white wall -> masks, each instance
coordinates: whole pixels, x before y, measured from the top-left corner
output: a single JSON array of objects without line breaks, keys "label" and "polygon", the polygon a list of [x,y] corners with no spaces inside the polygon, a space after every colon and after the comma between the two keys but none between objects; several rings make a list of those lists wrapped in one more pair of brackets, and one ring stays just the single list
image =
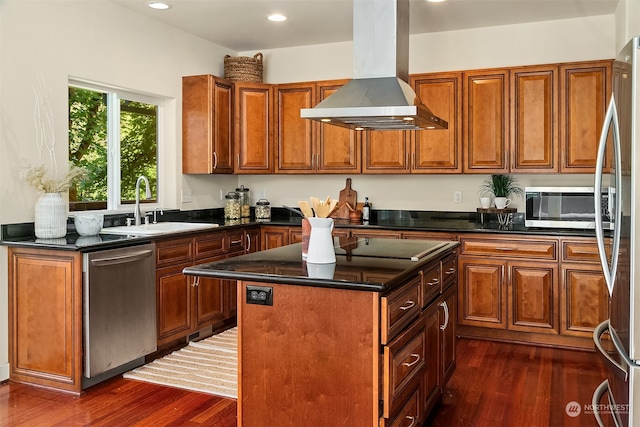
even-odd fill
[{"label": "white wall", "polygon": [[[32,89],[41,73],[46,83],[56,127],[56,158],[59,165],[66,164],[67,82],[70,76],[147,92],[168,99],[169,135],[161,151],[162,206],[186,209],[220,207],[219,190],[243,184],[252,189],[254,196],[262,188],[273,205],[292,204],[311,195],[337,197],[345,182],[345,176],[182,176],[180,172],[181,98],[181,76],[207,73],[222,75],[224,54],[250,54],[233,52],[138,15],[104,0],[78,1],[0,0],[0,224],[33,221],[33,207],[37,194],[21,181],[17,166],[28,159],[38,160],[33,119],[34,102]],[[413,36],[411,40],[410,73],[611,58],[616,53],[614,15],[599,17]],[[475,210],[477,188],[485,176],[442,176],[352,176],[354,187],[361,197],[369,196],[377,208]],[[265,51],[265,81],[273,83],[352,77],[352,49],[351,42]],[[8,376],[8,328],[6,316],[0,316],[0,381]],[[0,251],[0,313],[7,313],[7,280],[6,249]],[[527,175],[518,177],[522,185],[558,182],[556,177]],[[181,205],[179,192],[182,188],[192,190],[195,202]],[[567,184],[581,184],[588,176],[562,177]],[[453,204],[453,190],[463,191],[463,204]]]}]

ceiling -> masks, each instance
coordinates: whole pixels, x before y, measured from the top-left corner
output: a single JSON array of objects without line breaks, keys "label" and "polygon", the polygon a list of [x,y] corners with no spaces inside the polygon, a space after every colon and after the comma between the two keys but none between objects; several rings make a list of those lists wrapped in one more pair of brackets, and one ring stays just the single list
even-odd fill
[{"label": "ceiling", "polygon": [[[109,0],[114,3],[238,52],[348,41],[352,41],[352,0],[166,0],[173,6],[166,11],[153,10],[145,5],[146,0]],[[614,14],[618,0],[448,0],[443,3],[430,3],[424,0],[410,0],[410,33],[415,34],[572,18]],[[288,15],[287,21],[276,23],[268,21],[265,16],[276,12]]]}]

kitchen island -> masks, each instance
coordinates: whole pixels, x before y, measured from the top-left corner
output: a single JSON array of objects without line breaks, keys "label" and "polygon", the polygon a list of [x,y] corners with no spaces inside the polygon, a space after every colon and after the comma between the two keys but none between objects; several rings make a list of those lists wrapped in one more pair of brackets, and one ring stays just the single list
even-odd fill
[{"label": "kitchen island", "polygon": [[242,426],[277,425],[314,426],[363,426],[396,425],[402,421],[415,425],[423,422],[441,395],[443,387],[455,368],[455,323],[457,276],[457,242],[441,241],[334,238],[337,263],[313,265],[302,260],[300,243],[211,263],[185,268],[183,273],[200,277],[237,280],[239,342],[238,347],[238,424]]}]

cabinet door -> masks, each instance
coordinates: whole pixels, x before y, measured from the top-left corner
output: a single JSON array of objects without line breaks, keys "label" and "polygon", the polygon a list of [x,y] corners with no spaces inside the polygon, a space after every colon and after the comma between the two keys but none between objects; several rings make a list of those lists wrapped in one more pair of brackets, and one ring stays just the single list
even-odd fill
[{"label": "cabinet door", "polygon": [[[426,419],[426,415],[431,411],[438,401],[441,395],[441,376],[440,371],[442,352],[441,353],[440,324],[440,312],[438,304],[434,303],[425,310],[424,315],[426,324],[425,328],[426,340],[426,368],[424,378],[425,395],[424,408],[422,419]],[[451,320],[455,323],[455,317]]]},{"label": "cabinet door", "polygon": [[9,363],[12,379],[77,393],[81,392],[82,368],[82,261],[80,252],[58,251],[48,251],[39,249],[9,248],[9,284]]},{"label": "cabinet door", "polygon": [[260,237],[262,250],[266,250],[290,244],[289,243],[288,234],[289,233],[287,227],[282,227],[274,226],[268,227],[261,227],[261,235]]},{"label": "cabinet door", "polygon": [[409,152],[413,131],[366,131],[362,133],[364,156],[364,161],[363,174],[381,174],[390,173],[394,174],[409,173]]},{"label": "cabinet door", "polygon": [[234,123],[235,169],[236,174],[264,174],[273,172],[272,157],[273,90],[272,85],[256,83],[234,83]]},{"label": "cabinet door", "polygon": [[181,270],[191,264],[186,264],[156,270],[157,298],[158,338],[158,344],[160,345],[185,336],[189,334],[194,329],[193,320],[192,293],[195,277],[183,275]]},{"label": "cabinet door", "polygon": [[415,131],[411,151],[413,157],[411,161],[411,173],[462,173],[462,143],[461,139],[462,115],[462,73],[436,73],[434,74],[423,74],[411,77],[410,83],[421,100],[435,115],[442,118],[448,122],[448,130],[423,130]]},{"label": "cabinet door", "polygon": [[[315,160],[314,164],[318,172],[323,174],[340,173],[360,173],[361,169],[361,161],[360,132],[355,131],[338,126],[326,124],[319,122],[316,124],[317,134],[315,148]],[[317,102],[320,102],[337,91],[341,87],[349,80],[341,80],[339,81],[326,81],[317,83],[317,94],[318,98]]]},{"label": "cabinet door", "polygon": [[508,329],[529,332],[558,334],[558,297],[557,264],[525,264],[511,263],[509,267],[510,277],[509,295],[508,300],[510,305],[508,314],[509,320]]},{"label": "cabinet door", "polygon": [[491,328],[506,329],[506,280],[505,276],[506,262],[480,259],[472,259],[461,257],[458,262],[460,283],[458,299],[458,324]]},{"label": "cabinet door", "polygon": [[455,286],[444,294],[439,305],[440,311],[440,321],[439,325],[441,353],[440,373],[441,377],[441,386],[444,388],[455,370],[456,366],[456,328],[455,328],[457,316],[457,298]]},{"label": "cabinet door", "polygon": [[252,227],[245,230],[245,253],[253,253],[258,251],[261,249],[260,244],[260,227]]},{"label": "cabinet door", "polygon": [[591,337],[594,329],[597,325],[609,317],[608,308],[608,295],[602,271],[599,265],[579,264],[581,265],[563,265],[562,272],[561,331],[563,335]]},{"label": "cabinet door", "polygon": [[[611,61],[599,61],[570,64],[563,64],[560,68],[560,105],[562,106],[560,116],[560,137],[563,145],[562,150],[562,163],[560,173],[594,173],[598,145],[602,126],[611,90]],[[609,165],[611,160],[611,152],[607,152],[605,159],[605,165]]]},{"label": "cabinet door", "polygon": [[532,172],[551,173],[558,172],[558,70],[556,66],[530,67],[510,69],[511,105],[511,172]]},{"label": "cabinet door", "polygon": [[463,88],[464,130],[463,138],[464,158],[463,173],[504,173],[508,171],[508,92],[508,70],[480,70],[482,71],[465,72]]},{"label": "cabinet door", "polygon": [[[210,278],[200,277],[195,279],[195,285],[194,289],[195,293],[195,329],[200,329],[218,322],[222,321],[226,318],[225,307],[225,280]],[[199,263],[206,263],[220,260],[226,258],[223,256],[200,261]]]},{"label": "cabinet door", "polygon": [[300,110],[304,108],[311,108],[315,105],[316,95],[315,82],[278,85],[276,89],[277,111],[277,139],[276,173],[312,173],[315,169],[314,131],[315,127],[314,121],[300,118]]},{"label": "cabinet door", "polygon": [[182,159],[183,173],[190,174],[233,173],[232,157],[233,153],[233,119],[232,82],[209,75],[194,76],[183,77],[182,108]]}]

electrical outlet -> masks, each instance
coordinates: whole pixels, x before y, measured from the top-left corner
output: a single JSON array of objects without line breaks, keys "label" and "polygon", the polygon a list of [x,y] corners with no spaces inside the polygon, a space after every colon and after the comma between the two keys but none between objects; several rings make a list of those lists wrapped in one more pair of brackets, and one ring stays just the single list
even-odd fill
[{"label": "electrical outlet", "polygon": [[255,286],[247,285],[246,288],[246,303],[249,304],[265,305],[272,306],[273,304],[273,288],[264,286]]},{"label": "electrical outlet", "polygon": [[181,195],[182,204],[183,203],[189,203],[193,202],[193,196],[191,190],[182,190]]},{"label": "electrical outlet", "polygon": [[257,191],[257,196],[258,200],[261,199],[265,199],[266,197],[266,190],[262,189],[261,189]]},{"label": "electrical outlet", "polygon": [[454,194],[454,203],[462,203],[463,196],[461,191],[455,191]]},{"label": "electrical outlet", "polygon": [[220,190],[220,200],[225,200],[225,196],[227,193],[226,189],[222,188]]}]

